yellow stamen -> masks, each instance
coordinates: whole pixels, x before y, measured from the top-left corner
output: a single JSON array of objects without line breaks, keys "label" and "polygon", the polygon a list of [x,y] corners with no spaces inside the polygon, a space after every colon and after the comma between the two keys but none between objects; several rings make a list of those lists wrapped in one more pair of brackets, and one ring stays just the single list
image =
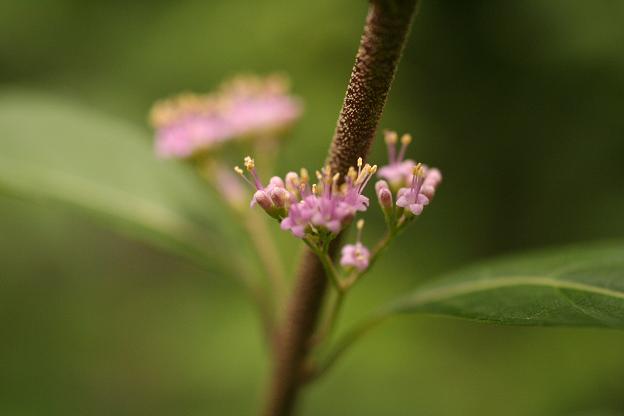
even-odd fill
[{"label": "yellow stamen", "polygon": [[413,175],[420,177],[424,177],[424,169],[421,163],[418,163],[413,169],[412,171]]},{"label": "yellow stamen", "polygon": [[314,195],[318,195],[318,191],[317,184],[312,184],[312,192]]},{"label": "yellow stamen", "polygon": [[363,163],[363,160],[360,156],[357,161],[357,164],[358,168],[361,168]]},{"label": "yellow stamen", "polygon": [[387,144],[396,144],[398,136],[396,132],[394,131],[386,130],[384,133],[384,139]]},{"label": "yellow stamen", "polygon": [[239,166],[235,166],[234,169],[234,171],[238,174],[242,176],[244,176],[244,172],[243,171]]},{"label": "yellow stamen", "polygon": [[364,226],[365,221],[363,220],[365,219],[361,219],[357,221],[356,226],[358,230],[362,230]]},{"label": "yellow stamen", "polygon": [[409,134],[404,134],[401,138],[401,142],[403,145],[407,145],[411,143],[412,139],[412,136]]},{"label": "yellow stamen", "polygon": [[349,177],[354,182],[357,177],[357,173],[354,167],[350,166],[349,169],[347,173],[347,177]]},{"label": "yellow stamen", "polygon": [[375,174],[376,173],[378,168],[377,165],[373,165],[370,170],[371,175],[372,174]]},{"label": "yellow stamen", "polygon": [[254,169],[255,168],[255,164],[254,159],[253,159],[249,156],[248,156],[244,158],[244,162],[246,169],[250,171]]},{"label": "yellow stamen", "polygon": [[[361,219],[357,221],[356,226],[357,231],[356,240],[357,243],[361,243],[362,237],[362,232],[364,225],[364,219]],[[359,251],[359,250],[356,245],[356,256],[358,255]]]},{"label": "yellow stamen", "polygon": [[300,170],[300,174],[301,180],[302,182],[307,183],[309,179],[309,174],[307,170],[308,169],[302,168]]},{"label": "yellow stamen", "polygon": [[360,173],[355,181],[356,184],[360,184],[363,183],[371,172],[372,168],[368,163],[361,169]]}]

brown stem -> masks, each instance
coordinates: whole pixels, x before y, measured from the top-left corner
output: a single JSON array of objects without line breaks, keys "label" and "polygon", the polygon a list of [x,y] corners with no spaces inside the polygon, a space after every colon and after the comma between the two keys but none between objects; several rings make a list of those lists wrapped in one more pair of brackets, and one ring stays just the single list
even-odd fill
[{"label": "brown stem", "polygon": [[[405,42],[416,7],[417,0],[371,0],[365,26],[327,161],[335,171],[345,174],[350,166],[355,165],[358,157],[366,157],[374,137]],[[284,323],[278,334],[274,368],[267,405],[264,410],[264,416],[291,416],[302,382],[303,368],[317,323],[327,284],[327,280],[320,262],[310,250],[306,249],[292,295],[288,304]],[[339,238],[333,241],[332,255],[339,243]]]},{"label": "brown stem", "polygon": [[364,30],[335,133],[330,149],[329,160],[333,169],[345,173],[350,166],[354,166],[358,157],[367,155],[375,134],[386,101],[387,95],[394,77],[417,4],[417,0],[380,0],[371,2]]}]

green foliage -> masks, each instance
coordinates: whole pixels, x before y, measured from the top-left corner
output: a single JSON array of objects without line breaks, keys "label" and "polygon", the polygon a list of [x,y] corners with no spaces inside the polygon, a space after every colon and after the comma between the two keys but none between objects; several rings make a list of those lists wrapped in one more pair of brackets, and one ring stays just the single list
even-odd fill
[{"label": "green foliage", "polygon": [[13,91],[0,95],[0,123],[3,133],[0,139],[0,190],[31,198],[61,202],[81,209],[105,221],[118,230],[135,238],[188,257],[207,268],[223,270],[225,243],[233,235],[224,225],[224,214],[212,192],[190,171],[178,163],[160,161],[155,158],[147,132],[120,121],[103,116],[78,105],[55,98],[30,93]]},{"label": "green foliage", "polygon": [[459,317],[500,324],[538,326],[587,326],[624,328],[624,242],[558,249],[497,260],[456,272],[431,285],[419,289],[389,307],[390,313],[405,312],[421,312]]}]

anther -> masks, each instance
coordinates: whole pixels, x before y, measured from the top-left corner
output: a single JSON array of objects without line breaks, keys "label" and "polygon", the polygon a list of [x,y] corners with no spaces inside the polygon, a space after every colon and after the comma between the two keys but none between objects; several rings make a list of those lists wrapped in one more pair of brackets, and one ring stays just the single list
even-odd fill
[{"label": "anther", "polygon": [[364,226],[365,221],[363,220],[365,219],[361,219],[357,221],[356,226],[358,230],[362,230]]},{"label": "anther", "polygon": [[253,160],[250,156],[246,156],[244,159],[244,163],[246,168],[250,171],[254,169],[255,168],[255,164],[254,159]]},{"label": "anther", "polygon": [[397,133],[394,131],[386,130],[384,133],[384,139],[387,144],[396,144],[398,137]]}]

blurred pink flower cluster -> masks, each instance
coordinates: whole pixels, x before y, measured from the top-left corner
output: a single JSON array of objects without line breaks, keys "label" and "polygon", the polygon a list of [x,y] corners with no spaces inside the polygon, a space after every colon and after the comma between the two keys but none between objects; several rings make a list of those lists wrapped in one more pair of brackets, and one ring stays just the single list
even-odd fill
[{"label": "blurred pink flower cluster", "polygon": [[156,130],[156,151],[159,156],[165,158],[189,158],[210,150],[229,140],[252,137],[258,138],[275,136],[287,128],[301,116],[302,106],[300,99],[289,94],[288,82],[282,77],[274,75],[264,78],[253,76],[239,76],[225,83],[215,92],[202,95],[190,93],[185,93],[175,97],[159,101],[153,106],[150,117],[152,124]]}]

